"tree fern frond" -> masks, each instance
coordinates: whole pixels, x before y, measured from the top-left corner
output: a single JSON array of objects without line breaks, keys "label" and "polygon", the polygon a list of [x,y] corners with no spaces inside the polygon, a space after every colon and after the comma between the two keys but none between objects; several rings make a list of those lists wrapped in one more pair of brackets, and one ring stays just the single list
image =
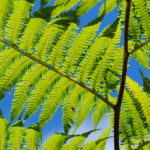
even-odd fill
[{"label": "tree fern frond", "polygon": [[61,78],[54,87],[49,96],[48,96],[46,101],[44,102],[41,114],[40,115],[40,122],[43,124],[45,124],[48,120],[52,118],[55,112],[62,102],[63,100],[64,95],[68,93],[67,92],[69,89],[70,88],[74,85],[73,83],[64,78]]},{"label": "tree fern frond", "polygon": [[[6,22],[6,18],[8,17],[8,13],[10,12],[10,7],[12,4],[12,0],[1,0],[0,11],[1,12],[0,15],[0,29],[4,29],[4,26]],[[4,30],[0,30],[0,36],[1,36],[5,33],[1,32]]]},{"label": "tree fern frond", "polygon": [[[3,118],[3,116],[0,116],[0,150],[5,150],[5,147],[6,147],[6,131],[7,131],[7,125],[8,125],[8,123],[5,118]],[[1,113],[1,112],[0,112]],[[1,115],[1,114],[0,115]]]},{"label": "tree fern frond", "polygon": [[48,139],[43,145],[42,147],[47,150],[60,150],[65,141],[65,136],[61,134],[55,134],[50,137]]},{"label": "tree fern frond", "polygon": [[150,107],[149,102],[150,100],[148,96],[144,91],[143,93],[143,89],[142,87],[137,84],[139,83],[137,83],[128,77],[127,78],[126,83],[129,90],[134,98],[138,100],[138,101],[141,105],[143,112],[146,118],[147,123],[150,124]]},{"label": "tree fern frond", "polygon": [[80,150],[95,150],[96,146],[96,143],[93,141],[91,142],[86,143],[86,145]]},{"label": "tree fern frond", "polygon": [[70,143],[65,145],[60,149],[63,150],[76,150],[80,149],[80,148],[83,143],[85,139],[85,137],[79,136],[78,136],[74,138],[69,142]]},{"label": "tree fern frond", "polygon": [[94,104],[95,98],[95,96],[94,95],[90,93],[86,93],[83,97],[81,101],[81,105],[79,106],[78,111],[76,117],[76,122],[74,131],[78,130],[77,129],[81,124],[85,120],[92,109]]},{"label": "tree fern frond", "polygon": [[73,122],[74,121],[77,107],[79,105],[80,101],[80,97],[85,91],[86,90],[81,87],[77,85],[78,86],[76,86],[70,91],[69,95],[65,97],[63,105],[64,105],[62,109],[63,113],[62,118],[64,126],[65,133],[68,133],[69,129],[70,129],[71,125]]},{"label": "tree fern frond", "polygon": [[34,114],[42,103],[46,98],[56,81],[59,79],[59,76],[55,73],[51,71],[48,71],[47,73],[43,75],[40,81],[35,85],[35,89],[32,90],[31,95],[28,99],[28,101],[26,102],[28,102],[25,114],[25,119],[27,119]]},{"label": "tree fern frond", "polygon": [[107,105],[102,101],[101,100],[97,101],[97,102],[95,106],[92,114],[92,118],[94,123],[94,128],[96,129],[97,126],[100,121],[107,111],[108,109]]},{"label": "tree fern frond", "polygon": [[100,2],[102,1],[100,0],[93,0],[95,1],[91,0],[82,0],[82,1],[77,8],[77,13],[80,17],[81,16],[83,15],[87,12],[93,7]]},{"label": "tree fern frond", "polygon": [[111,63],[114,59],[115,61],[116,55],[116,53],[118,50],[120,42],[121,30],[121,25],[119,24],[115,33],[115,35],[110,44],[106,50],[101,60],[99,61],[97,66],[92,75],[92,86],[94,89],[98,89],[99,85],[99,83],[103,81],[104,79],[104,72],[107,67],[111,67],[112,63]]},{"label": "tree fern frond", "polygon": [[60,0],[56,0],[55,2],[55,6],[59,6],[55,8],[52,12],[52,16],[51,17],[53,18],[59,15],[63,12],[67,11],[68,10],[74,6],[82,0],[62,0],[64,1]]},{"label": "tree fern frond", "polygon": [[137,51],[133,54],[133,58],[134,56],[136,60],[144,67],[149,70],[150,68],[150,64],[149,66],[150,59],[149,55],[147,55],[145,51],[141,49]]},{"label": "tree fern frond", "polygon": [[145,0],[133,0],[133,4],[135,5],[135,9],[136,9],[137,16],[141,21],[142,26],[144,31],[144,35],[147,39],[148,38],[150,37],[150,18],[149,13],[146,7],[145,6],[146,2],[145,4]]},{"label": "tree fern frond", "polygon": [[78,29],[76,24],[72,23],[65,32],[60,38],[56,45],[53,49],[50,55],[49,54],[49,59],[51,59],[47,62],[51,64],[56,68],[60,68],[58,67],[63,63],[64,59],[64,55],[65,56],[67,52],[67,48],[69,48],[71,46],[72,42],[76,35],[76,30]]},{"label": "tree fern frond", "polygon": [[7,49],[5,47],[5,50],[0,53],[0,77],[2,77],[5,73],[6,70],[10,65],[20,54],[18,52],[14,51],[15,50],[11,48]]},{"label": "tree fern frond", "polygon": [[6,70],[5,77],[4,75],[2,79],[1,77],[0,84],[0,92],[3,93],[5,89],[6,90],[9,91],[14,84],[18,81],[20,77],[26,69],[28,69],[31,65],[32,63],[33,65],[33,61],[25,57],[20,57],[22,58],[18,58],[15,62],[10,65],[10,67]]},{"label": "tree fern frond", "polygon": [[95,149],[96,150],[105,150],[107,139],[107,138],[109,135],[112,127],[108,127],[102,134],[98,139],[98,140],[105,139],[105,140],[100,141],[97,145]]},{"label": "tree fern frond", "polygon": [[140,39],[141,33],[140,25],[136,17],[135,16],[135,15],[132,11],[130,15],[129,30],[129,36],[133,39],[137,41]]},{"label": "tree fern frond", "polygon": [[11,115],[11,120],[15,119],[15,117],[17,117],[22,110],[25,105],[27,101],[27,98],[29,94],[31,91],[31,86],[33,86],[39,79],[40,75],[47,71],[47,68],[44,67],[38,64],[39,65],[32,66],[31,69],[26,72],[21,80],[22,81],[17,84],[16,90],[14,94],[14,99],[12,100]]},{"label": "tree fern frond", "polygon": [[125,90],[124,96],[125,94],[124,101],[125,105],[123,106],[128,107],[128,111],[129,109],[128,113],[131,114],[131,118],[133,119],[133,127],[135,128],[136,138],[139,139],[144,139],[144,135],[146,134],[146,131],[143,125],[143,122],[140,117],[139,114],[136,109],[135,105],[133,103],[132,99],[127,90]]},{"label": "tree fern frond", "polygon": [[21,147],[23,143],[23,138],[25,131],[26,130],[22,127],[18,126],[14,126],[10,128],[8,132],[9,134],[9,138],[7,142],[8,146],[7,144],[8,147],[6,148],[9,150],[16,150],[21,149]]},{"label": "tree fern frond", "polygon": [[26,28],[25,29],[25,30],[19,42],[20,42],[20,46],[19,44],[20,49],[27,50],[25,51],[31,53],[34,52],[30,49],[36,44],[39,37],[40,36],[45,24],[44,20],[39,18],[32,18],[28,23]]},{"label": "tree fern frond", "polygon": [[99,55],[103,53],[104,49],[106,49],[108,47],[110,40],[111,39],[103,37],[101,38],[96,38],[91,46],[88,50],[87,54],[83,59],[80,65],[77,69],[78,70],[77,75],[76,75],[79,80],[83,82],[83,81],[87,81],[90,73],[92,70],[94,66],[94,64],[97,58],[98,60],[99,56]]},{"label": "tree fern frond", "polygon": [[47,57],[47,54],[50,52],[53,45],[53,44],[60,33],[62,33],[62,30],[59,25],[57,25],[52,24],[52,25],[47,26],[49,27],[45,27],[45,30],[43,32],[38,44],[36,45],[34,49],[37,51],[36,55],[37,55],[36,57],[41,60],[44,61],[46,61]]},{"label": "tree fern frond", "polygon": [[23,25],[28,17],[29,17],[29,9],[31,8],[31,4],[24,0],[20,0],[18,1],[14,1],[13,13],[11,14],[10,15],[10,16],[7,22],[5,29],[5,33],[4,38],[5,38],[13,43],[17,43],[17,41],[19,37],[21,34],[21,30],[22,30],[24,26]]},{"label": "tree fern frond", "polygon": [[41,142],[41,133],[40,132],[35,130],[31,128],[27,129],[25,131],[25,136],[24,143],[25,141],[24,148],[26,150],[38,150],[39,147]]},{"label": "tree fern frond", "polygon": [[76,66],[77,60],[81,57],[81,53],[83,55],[87,49],[91,44],[93,40],[94,39],[99,26],[99,24],[96,24],[96,25],[84,27],[82,31],[80,32],[82,33],[79,33],[74,41],[72,46],[68,51],[65,61],[63,64],[64,68],[63,66],[63,72],[68,73],[74,73],[74,69]]},{"label": "tree fern frond", "polygon": [[100,8],[99,12],[99,16],[101,16],[105,14],[105,15],[109,14],[112,10],[116,8],[119,2],[123,0],[106,0]]},{"label": "tree fern frond", "polygon": [[130,150],[132,146],[134,143],[133,137],[134,137],[132,132],[132,128],[131,124],[128,123],[128,117],[127,113],[130,115],[129,113],[123,110],[121,114],[120,121],[120,139],[121,139],[123,144],[127,146],[125,147],[128,148]]}]

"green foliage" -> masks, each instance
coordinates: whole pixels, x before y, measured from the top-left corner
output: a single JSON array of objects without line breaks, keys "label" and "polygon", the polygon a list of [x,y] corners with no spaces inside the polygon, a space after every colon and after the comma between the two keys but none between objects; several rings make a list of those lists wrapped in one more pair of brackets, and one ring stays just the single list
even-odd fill
[{"label": "green foliage", "polygon": [[[116,103],[117,96],[113,97],[112,92],[117,92],[119,88],[121,78],[123,62],[123,50],[124,46],[122,41],[123,31],[125,24],[125,9],[126,5],[125,0],[107,0],[102,3],[101,0],[55,0],[54,4],[50,6],[46,5],[53,1],[47,0],[41,0],[41,7],[33,13],[32,9],[37,0],[0,0],[0,95],[0,99],[3,100],[6,93],[14,89],[14,95],[11,106],[10,121],[7,121],[0,113],[0,149],[17,150],[15,149],[32,150],[40,149],[45,150],[102,150],[106,149],[106,144],[113,127],[112,122],[113,116],[109,117],[110,125],[95,141],[86,142],[86,138],[92,133],[97,131],[98,124],[107,113],[113,114],[113,108]],[[149,80],[141,71],[143,82],[143,86],[139,85],[136,81],[127,76],[121,111],[120,124],[120,139],[123,148],[130,150],[147,141],[149,136],[150,126],[150,100],[149,95],[150,91]],[[130,59],[135,58],[145,69],[150,70],[150,45],[144,41],[149,41],[150,35],[150,20],[149,13],[150,4],[149,0],[133,0],[131,4],[131,10],[129,22],[128,40]],[[64,127],[64,133],[56,133],[48,138],[48,139],[41,147],[42,139],[42,130],[48,121],[52,119],[55,113],[60,106],[62,106],[62,120]],[[95,18],[79,31],[80,18],[96,5],[100,7],[100,11]],[[76,131],[85,120],[90,113],[92,117],[94,125],[94,130],[80,134],[70,134],[72,130]],[[115,21],[107,26],[99,33],[103,23],[103,18],[118,7],[118,15]],[[40,107],[41,109],[38,122],[30,126],[25,124],[28,119],[37,112]],[[144,148],[149,148],[147,144]]]}]

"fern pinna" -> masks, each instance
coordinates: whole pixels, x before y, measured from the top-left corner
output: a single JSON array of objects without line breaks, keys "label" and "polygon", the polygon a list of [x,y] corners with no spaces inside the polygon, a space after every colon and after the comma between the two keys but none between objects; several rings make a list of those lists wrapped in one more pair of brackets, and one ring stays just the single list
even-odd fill
[{"label": "fern pinna", "polygon": [[[140,64],[148,70],[150,69],[149,63],[150,21],[149,10],[150,4],[150,0],[117,0],[119,1],[107,0],[101,3],[101,0],[57,0],[50,6],[46,6],[51,0],[42,0],[40,9],[33,13],[32,9],[37,0],[0,0],[0,97],[2,101],[6,93],[15,88],[11,109],[10,119],[8,122],[1,113],[0,118],[0,149],[25,149],[29,150],[38,149],[47,149],[54,150],[58,149],[67,150],[76,150],[81,149],[86,150],[105,149],[107,139],[109,139],[111,131],[115,128],[114,136],[115,140],[115,149],[118,150],[119,136],[119,132],[122,145],[120,148],[125,149],[149,149],[150,114],[149,95],[145,89],[128,76],[126,80],[126,88],[124,85],[129,60],[134,57]],[[64,133],[57,133],[53,135],[42,145],[42,129],[54,115],[56,111],[62,104],[62,119],[64,127]],[[85,142],[90,133],[97,131],[98,125],[104,116],[109,113],[110,126],[95,141]],[[102,3],[96,18],[79,30],[80,18],[96,5]],[[91,112],[94,125],[94,130],[79,135],[74,133],[70,134],[70,130],[74,125],[74,132],[78,129]],[[117,7],[118,15],[115,21],[99,32],[106,16]],[[25,126],[24,123],[37,112],[40,107],[42,107],[38,122],[30,126]],[[118,122],[115,122],[118,127],[114,126],[112,120],[116,118],[116,114],[121,116],[117,118]],[[124,45],[122,36],[124,33]],[[128,57],[125,64],[126,55]],[[113,97],[113,92],[117,93]]]}]

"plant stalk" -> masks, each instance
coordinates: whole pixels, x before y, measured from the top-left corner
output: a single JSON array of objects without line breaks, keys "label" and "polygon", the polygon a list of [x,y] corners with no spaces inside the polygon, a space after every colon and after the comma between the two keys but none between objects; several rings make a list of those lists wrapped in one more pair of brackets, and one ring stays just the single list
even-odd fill
[{"label": "plant stalk", "polygon": [[119,141],[119,124],[120,118],[121,106],[123,98],[123,93],[124,93],[126,77],[127,71],[127,67],[129,55],[128,46],[128,36],[129,24],[129,20],[131,5],[131,0],[126,0],[126,5],[125,22],[124,39],[124,52],[123,63],[122,74],[122,78],[119,91],[117,102],[114,108],[114,149],[116,150],[120,150]]}]

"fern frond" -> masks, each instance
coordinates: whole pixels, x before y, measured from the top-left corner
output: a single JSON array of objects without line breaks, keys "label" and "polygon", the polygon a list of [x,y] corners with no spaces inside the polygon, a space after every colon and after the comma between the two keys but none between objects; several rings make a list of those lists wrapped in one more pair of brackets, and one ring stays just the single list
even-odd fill
[{"label": "fern frond", "polygon": [[86,137],[78,136],[74,138],[69,142],[69,144],[64,145],[61,150],[76,150],[80,149],[81,145],[82,145],[85,139],[85,138]]},{"label": "fern frond", "polygon": [[26,69],[28,69],[31,64],[33,64],[33,61],[26,57],[23,57],[19,58],[7,68],[5,75],[2,79],[1,77],[0,84],[0,92],[3,93],[5,89],[6,90],[9,91],[19,79],[20,77]]},{"label": "fern frond", "polygon": [[93,0],[95,1],[91,0],[82,0],[82,1],[77,8],[77,13],[80,17],[81,16],[83,15],[91,9],[93,8],[91,7],[93,7],[100,2],[102,1],[100,0]]},{"label": "fern frond", "polygon": [[50,52],[54,42],[55,42],[56,38],[58,38],[58,36],[62,31],[62,30],[59,25],[51,24],[53,25],[50,25],[46,27],[45,28],[40,39],[38,44],[36,45],[34,49],[37,51],[36,55],[37,55],[36,57],[41,60],[44,61],[46,61],[47,57],[47,54]]},{"label": "fern frond", "polygon": [[64,126],[65,132],[66,133],[68,132],[75,118],[75,115],[78,104],[79,106],[80,100],[80,96],[86,91],[83,88],[77,85],[78,86],[76,86],[70,91],[69,95],[65,97],[63,105],[65,105],[62,108],[63,113],[62,118]]},{"label": "fern frond", "polygon": [[27,129],[25,131],[25,137],[24,142],[25,140],[24,149],[27,150],[38,150],[39,147],[41,142],[41,133],[40,132],[35,130],[31,128]]},{"label": "fern frond", "polygon": [[117,52],[119,47],[121,34],[121,25],[119,24],[115,33],[115,35],[113,39],[111,40],[110,44],[107,49],[106,49],[104,54],[101,60],[99,61],[97,66],[92,75],[92,86],[94,89],[98,89],[99,85],[99,83],[103,81],[104,79],[104,73],[105,69],[111,67],[112,63],[111,63],[114,59],[115,61],[116,56],[116,52]]},{"label": "fern frond", "polygon": [[49,59],[48,63],[53,65],[55,68],[59,68],[59,66],[63,63],[64,59],[65,54],[66,56],[67,50],[70,46],[71,46],[72,42],[76,35],[76,31],[78,28],[76,24],[72,23],[65,32],[60,38],[56,45],[53,49],[50,55],[49,56],[50,61]]},{"label": "fern frond", "polygon": [[106,49],[108,47],[110,40],[111,39],[103,37],[101,38],[96,38],[91,46],[88,50],[87,55],[85,56],[80,64],[80,66],[76,69],[78,70],[77,75],[76,75],[79,80],[83,82],[84,81],[86,82],[88,79],[89,75],[92,70],[94,66],[95,61],[96,61],[103,52],[105,48]]},{"label": "fern frond", "polygon": [[87,93],[82,97],[81,104],[78,109],[78,111],[76,117],[76,122],[74,131],[78,130],[77,129],[81,124],[85,120],[92,109],[94,104],[95,98],[95,96],[94,95],[90,93]]},{"label": "fern frond", "polygon": [[5,73],[6,70],[10,65],[20,54],[18,52],[14,51],[15,50],[11,48],[7,49],[5,47],[5,50],[0,53],[0,77],[2,77]]},{"label": "fern frond", "polygon": [[46,101],[44,102],[41,114],[40,115],[40,122],[43,124],[45,124],[48,120],[52,118],[55,112],[62,102],[63,100],[64,95],[66,94],[69,89],[70,88],[74,85],[73,83],[64,78],[61,78],[54,87],[52,91],[51,90],[51,94],[48,96]]},{"label": "fern frond", "polygon": [[79,33],[74,41],[72,46],[68,51],[65,61],[63,64],[64,68],[63,66],[63,72],[68,73],[74,73],[74,69],[76,66],[77,61],[81,56],[82,55],[86,52],[87,49],[91,44],[93,40],[94,39],[99,26],[99,24],[96,24],[96,25],[84,27],[81,32],[82,33]]},{"label": "fern frond", "polygon": [[34,114],[42,103],[46,98],[56,81],[59,79],[59,76],[55,73],[51,71],[48,71],[47,73],[43,75],[40,81],[35,85],[35,89],[32,90],[31,95],[28,99],[28,103],[26,109],[25,115],[25,119],[27,119]]},{"label": "fern frond", "polygon": [[131,11],[130,17],[129,28],[129,36],[133,39],[137,41],[140,39],[141,33],[140,25],[136,17],[135,18],[135,14]]},{"label": "fern frond", "polygon": [[[6,134],[8,122],[7,123],[6,119],[1,116],[0,117],[0,150],[5,150],[6,142]],[[0,113],[0,115],[1,115],[1,114]]]},{"label": "fern frond", "polygon": [[146,131],[143,125],[143,122],[140,117],[139,114],[136,109],[135,104],[134,106],[133,101],[127,90],[125,90],[124,97],[124,101],[125,105],[123,106],[128,107],[128,113],[130,114],[133,121],[133,126],[135,130],[137,140],[138,139],[144,139],[144,135],[146,134]]},{"label": "fern frond", "polygon": [[145,51],[141,49],[140,49],[134,53],[133,56],[133,58],[134,56],[136,60],[144,67],[149,70],[150,68],[150,64],[149,66],[150,59],[149,55],[147,55]]},{"label": "fern frond", "polygon": [[82,0],[62,0],[64,1],[60,0],[56,0],[54,6],[58,6],[52,11],[52,16],[51,17],[53,18],[59,15],[63,12],[67,11],[68,10],[74,6]]},{"label": "fern frond", "polygon": [[6,25],[5,30],[4,38],[5,38],[13,43],[17,43],[17,41],[19,37],[21,34],[21,30],[22,30],[24,26],[23,25],[28,17],[29,17],[29,9],[31,8],[31,4],[24,0],[20,0],[18,1],[14,1],[13,13],[9,15],[11,16],[9,18]]},{"label": "fern frond", "polygon": [[105,140],[100,141],[100,143],[96,146],[95,150],[105,150],[106,142],[107,142],[107,138],[109,135],[112,128],[113,127],[108,127],[102,134],[98,139],[98,140],[105,139]]},{"label": "fern frond", "polygon": [[7,149],[10,150],[17,150],[21,149],[21,147],[23,143],[23,138],[25,131],[26,130],[22,127],[18,126],[14,126],[10,128],[8,132],[9,134],[9,138],[7,142],[8,146]]},{"label": "fern frond", "polygon": [[22,81],[17,84],[16,90],[14,94],[14,99],[12,100],[11,115],[11,120],[14,120],[19,114],[21,112],[27,101],[27,98],[32,89],[31,90],[31,86],[33,86],[39,79],[40,75],[47,71],[47,68],[44,67],[38,64],[39,65],[32,66],[31,69],[26,72],[21,80]]},{"label": "fern frond", "polygon": [[43,19],[37,18],[32,18],[28,23],[26,28],[25,29],[21,38],[19,42],[20,42],[20,46],[19,44],[20,49],[26,50],[26,52],[30,53],[34,52],[30,49],[33,48],[35,44],[36,44],[38,39],[41,34],[41,33],[44,28],[45,23]]},{"label": "fern frond", "polygon": [[148,10],[145,6],[146,3],[145,0],[133,0],[133,4],[135,5],[135,10],[137,14],[137,16],[141,22],[144,32],[144,36],[147,38],[149,38],[150,36],[150,18]]},{"label": "fern frond", "polygon": [[91,142],[86,143],[86,145],[80,150],[95,150],[96,146],[96,143],[93,141]]},{"label": "fern frond", "polygon": [[142,87],[137,84],[139,83],[137,83],[128,77],[127,76],[126,83],[128,88],[134,98],[138,100],[138,101],[141,105],[143,112],[146,118],[147,123],[150,124],[150,107],[149,102],[150,100],[148,96],[144,91],[143,93],[143,89]]},{"label": "fern frond", "polygon": [[92,115],[92,117],[94,125],[94,128],[95,130],[98,124],[105,114],[107,112],[108,108],[107,106],[103,101],[99,100],[99,102],[98,100],[94,108]]},{"label": "fern frond", "polygon": [[106,0],[100,8],[99,12],[99,16],[107,15],[108,14],[117,7],[118,3],[123,0]]},{"label": "fern frond", "polygon": [[65,141],[65,136],[61,134],[55,134],[50,137],[48,139],[43,145],[42,147],[47,150],[60,150]]},{"label": "fern frond", "polygon": [[[1,12],[0,15],[0,29],[5,29],[4,28],[4,26],[6,22],[7,16],[8,18],[8,14],[10,11],[10,7],[12,4],[12,0],[1,0],[0,11]],[[0,30],[0,35],[1,37],[4,33],[3,32],[3,30]]]},{"label": "fern frond", "polygon": [[133,137],[134,138],[132,131],[132,127],[131,124],[128,123],[128,119],[129,121],[128,117],[129,117],[127,114],[131,115],[128,113],[128,112],[123,109],[121,113],[120,122],[120,139],[124,141],[121,142],[125,145],[126,145],[126,149],[129,149],[127,148],[131,149],[131,147],[134,143]]}]

